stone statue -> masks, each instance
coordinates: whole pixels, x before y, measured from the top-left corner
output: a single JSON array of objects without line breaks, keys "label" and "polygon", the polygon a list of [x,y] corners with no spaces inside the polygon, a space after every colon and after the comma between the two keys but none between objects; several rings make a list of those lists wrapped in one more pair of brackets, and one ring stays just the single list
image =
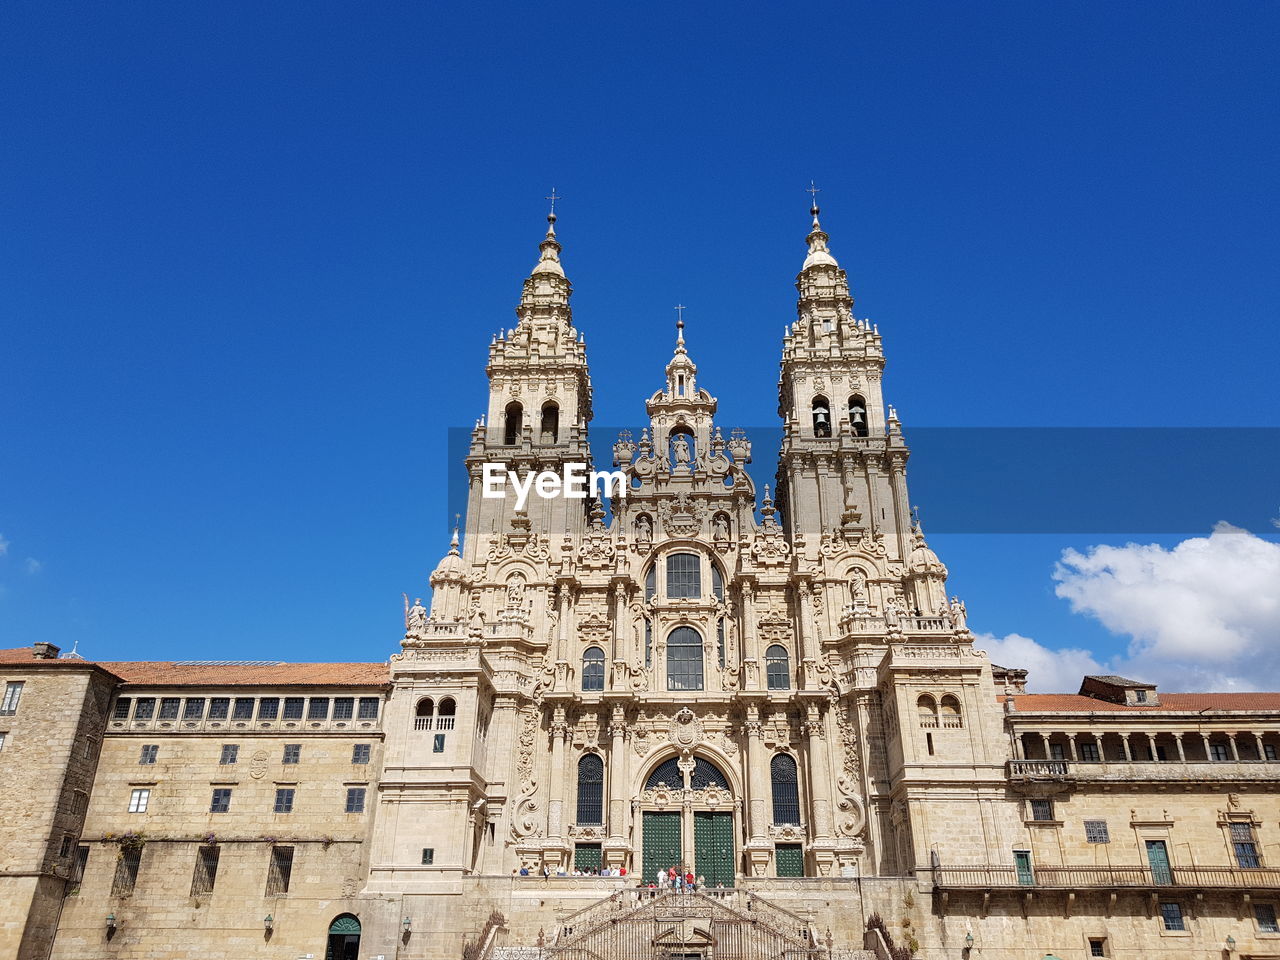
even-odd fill
[{"label": "stone statue", "polygon": [[653,529],[652,522],[647,515],[641,514],[636,521],[635,527],[636,533],[636,540],[640,543],[647,543],[651,542]]},{"label": "stone statue", "polygon": [[506,594],[506,603],[508,609],[520,609],[523,603],[524,589],[525,583],[522,577],[515,575],[508,580]]},{"label": "stone statue", "polygon": [[691,460],[691,455],[690,446],[685,436],[681,434],[677,434],[674,438],[672,444],[675,461],[677,465],[688,465]]},{"label": "stone statue", "polygon": [[713,523],[713,538],[717,541],[728,541],[730,533],[728,521],[724,514],[716,514]]},{"label": "stone statue", "polygon": [[950,600],[949,608],[951,621],[956,629],[967,629],[967,609],[965,603],[954,596]]},{"label": "stone statue", "polygon": [[405,626],[407,635],[420,636],[424,631],[428,613],[421,603],[421,599],[416,597],[412,608],[409,604],[407,594],[403,594],[405,607]]},{"label": "stone statue", "polygon": [[865,576],[861,570],[854,570],[851,577],[850,586],[851,595],[854,602],[864,601],[867,599],[866,588],[867,581]]}]

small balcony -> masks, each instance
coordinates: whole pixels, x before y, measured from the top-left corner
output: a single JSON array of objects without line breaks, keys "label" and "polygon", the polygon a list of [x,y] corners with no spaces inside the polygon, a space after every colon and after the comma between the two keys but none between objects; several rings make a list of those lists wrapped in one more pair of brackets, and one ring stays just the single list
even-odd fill
[{"label": "small balcony", "polygon": [[1012,780],[1069,780],[1077,782],[1162,782],[1178,781],[1213,782],[1268,781],[1280,780],[1280,762],[1268,760],[1246,760],[1120,761],[1116,760],[1080,761],[1034,759],[1030,760],[1015,759],[1007,762],[1008,777]]},{"label": "small balcony", "polygon": [[940,890],[1061,890],[1129,888],[1134,889],[1163,889],[1172,887],[1190,889],[1280,890],[1280,870],[1266,867],[1246,868],[1231,866],[1208,866],[1166,867],[1153,870],[1150,866],[1098,865],[1038,866],[1022,868],[1010,865],[960,865],[932,867],[934,887]]}]

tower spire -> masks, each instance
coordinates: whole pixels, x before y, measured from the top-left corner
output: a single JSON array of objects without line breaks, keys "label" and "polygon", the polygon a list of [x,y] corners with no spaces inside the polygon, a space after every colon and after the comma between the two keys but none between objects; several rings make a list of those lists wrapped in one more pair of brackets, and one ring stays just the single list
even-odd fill
[{"label": "tower spire", "polygon": [[838,267],[838,263],[830,253],[828,245],[829,237],[822,229],[819,219],[820,209],[816,200],[816,194],[820,191],[811,179],[811,186],[805,190],[811,194],[811,204],[810,211],[812,218],[811,230],[806,239],[809,251],[802,267],[802,272],[812,266],[822,264]]}]

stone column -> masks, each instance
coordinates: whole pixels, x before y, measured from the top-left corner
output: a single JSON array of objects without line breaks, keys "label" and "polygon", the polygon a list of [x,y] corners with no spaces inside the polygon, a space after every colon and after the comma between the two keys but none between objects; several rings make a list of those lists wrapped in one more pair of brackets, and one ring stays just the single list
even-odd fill
[{"label": "stone column", "polygon": [[813,651],[810,636],[810,624],[812,620],[811,591],[813,586],[806,580],[800,580],[796,586],[798,600],[796,656],[803,682],[795,685],[801,689],[809,689],[814,669]]},{"label": "stone column", "polygon": [[608,775],[609,802],[608,811],[608,838],[604,845],[606,865],[614,868],[624,866],[629,849],[625,839],[626,835],[627,783],[627,761],[626,738],[628,733],[623,705],[615,705],[612,710],[609,727],[610,745]]},{"label": "stone column", "polygon": [[1155,738],[1153,735],[1148,733],[1147,735],[1149,756],[1150,760],[1154,761],[1157,760],[1157,756]]},{"label": "stone column", "polygon": [[1133,758],[1127,734],[1119,734],[1121,744],[1122,760],[1125,762],[1131,762]]},{"label": "stone column", "polygon": [[1176,748],[1177,758],[1180,763],[1185,763],[1186,761],[1183,742],[1183,734],[1174,734],[1174,743]]},{"label": "stone column", "polygon": [[1071,761],[1075,762],[1079,760],[1077,749],[1077,740],[1078,734],[1069,734],[1067,738],[1068,740],[1068,754]]},{"label": "stone column", "polygon": [[763,741],[763,734],[759,706],[755,704],[747,704],[744,731],[746,735],[748,792],[748,824],[749,838],[744,850],[747,856],[750,871],[753,876],[765,876],[772,856],[772,845],[768,837],[768,794],[769,788],[767,751]]},{"label": "stone column", "polygon": [[1257,755],[1257,759],[1261,761],[1265,760],[1265,754],[1262,736],[1257,733],[1253,734],[1255,740]]},{"label": "stone column", "polygon": [[742,628],[744,671],[742,683],[742,690],[762,690],[759,643],[754,603],[754,585],[749,582],[743,582],[740,589],[742,609]]},{"label": "stone column", "polygon": [[889,454],[891,485],[893,492],[896,528],[898,539],[898,559],[906,559],[910,539],[911,510],[908,500],[905,477],[906,453],[901,451],[895,451]]},{"label": "stone column", "polygon": [[867,454],[864,459],[868,492],[868,514],[866,518],[868,531],[873,539],[880,529],[881,521],[877,496],[878,476],[878,470],[881,458]]},{"label": "stone column", "polygon": [[1203,733],[1198,734],[1202,740],[1206,761],[1210,761],[1213,759],[1210,747],[1210,740],[1209,736]]},{"label": "stone column", "polygon": [[626,668],[625,637],[627,632],[625,593],[623,585],[619,582],[614,584],[612,593],[614,605],[613,627],[611,641],[611,657],[612,667],[609,688],[621,687],[623,677],[629,676]]},{"label": "stone column", "polygon": [[818,704],[810,703],[807,707],[805,730],[808,736],[809,768],[809,791],[812,813],[813,842],[811,848],[819,875],[825,876],[830,875],[834,856],[834,830],[830,790],[831,781],[828,748],[824,718]]},{"label": "stone column", "polygon": [[1237,733],[1233,732],[1227,735],[1229,755],[1232,761],[1240,761],[1236,740]]},{"label": "stone column", "polygon": [[570,596],[571,588],[569,584],[561,582],[557,588],[559,610],[557,624],[555,686],[556,691],[563,691],[567,689],[568,667]]},{"label": "stone column", "polygon": [[550,727],[552,742],[549,791],[548,816],[548,839],[554,841],[563,837],[563,813],[566,778],[564,769],[568,731],[565,707],[556,705]]}]

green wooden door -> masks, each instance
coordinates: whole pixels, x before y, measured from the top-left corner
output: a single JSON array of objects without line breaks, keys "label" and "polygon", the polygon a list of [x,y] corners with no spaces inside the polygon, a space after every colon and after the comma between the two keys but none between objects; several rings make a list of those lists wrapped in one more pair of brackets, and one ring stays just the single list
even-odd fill
[{"label": "green wooden door", "polygon": [[642,879],[646,884],[656,879],[657,871],[679,865],[682,861],[681,832],[681,813],[677,811],[645,811],[642,820],[643,838]]},{"label": "green wooden door", "polygon": [[1164,841],[1157,841],[1148,840],[1146,844],[1147,855],[1153,876],[1153,883],[1161,885],[1166,885],[1172,882],[1169,859],[1166,845]]},{"label": "green wooden door", "polygon": [[1030,853],[1025,851],[1015,851],[1014,855],[1016,868],[1017,880],[1020,885],[1034,885],[1035,881],[1032,869]]},{"label": "green wooden door", "polygon": [[800,844],[777,844],[775,848],[775,854],[776,876],[781,877],[804,877],[804,864],[803,851]]},{"label": "green wooden door", "polygon": [[731,888],[734,883],[734,846],[733,813],[727,812],[696,811],[694,815],[695,821],[695,873],[704,879],[706,886],[714,888],[718,883]]}]

